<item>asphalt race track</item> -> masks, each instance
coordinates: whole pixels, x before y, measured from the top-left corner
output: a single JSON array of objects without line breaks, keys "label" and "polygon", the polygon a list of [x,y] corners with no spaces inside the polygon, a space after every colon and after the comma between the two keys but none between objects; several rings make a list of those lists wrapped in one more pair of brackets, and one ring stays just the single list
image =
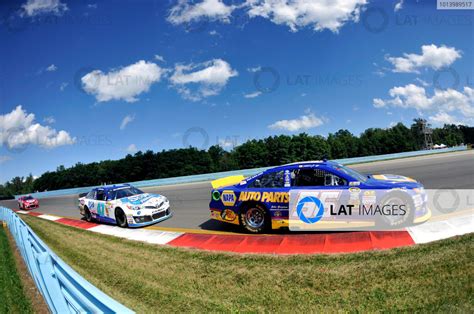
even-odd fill
[{"label": "asphalt race track", "polygon": [[[446,188],[457,189],[474,189],[474,151],[469,151],[417,157],[355,165],[351,167],[365,174],[397,174],[411,177],[421,182],[428,189]],[[240,231],[236,227],[209,219],[209,203],[211,186],[209,182],[144,188],[143,191],[162,194],[170,200],[174,213],[172,218],[151,227],[151,228],[176,229],[197,229],[219,231]],[[77,195],[40,199],[40,208],[34,211],[65,217],[81,218],[77,206]],[[17,208],[17,202],[13,200],[0,202],[4,207]]]}]

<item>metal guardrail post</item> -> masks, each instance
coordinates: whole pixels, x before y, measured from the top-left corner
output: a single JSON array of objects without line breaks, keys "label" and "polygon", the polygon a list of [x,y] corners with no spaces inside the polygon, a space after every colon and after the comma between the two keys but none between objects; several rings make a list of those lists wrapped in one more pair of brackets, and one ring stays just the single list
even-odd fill
[{"label": "metal guardrail post", "polygon": [[7,225],[12,235],[34,281],[38,289],[43,296],[51,312],[56,313],[135,313],[111,298],[87,281],[65,263],[46,246],[43,242],[19,216],[11,210],[0,206],[0,219],[2,223]]}]

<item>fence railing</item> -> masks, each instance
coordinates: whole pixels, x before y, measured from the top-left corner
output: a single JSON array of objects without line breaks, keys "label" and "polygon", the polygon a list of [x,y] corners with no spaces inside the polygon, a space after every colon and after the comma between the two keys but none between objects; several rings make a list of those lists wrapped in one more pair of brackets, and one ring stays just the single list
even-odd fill
[{"label": "fence railing", "polygon": [[13,236],[30,273],[49,308],[54,313],[134,313],[132,311],[111,298],[97,288],[82,277],[51,251],[44,243],[18,215],[8,208],[0,207],[0,220],[6,222],[10,231]]},{"label": "fence railing", "polygon": [[[263,167],[261,168],[247,169],[231,171],[194,175],[157,179],[138,181],[129,183],[137,187],[145,187],[158,186],[198,182],[209,181],[229,176],[238,175],[251,176],[272,167]],[[449,148],[433,150],[424,150],[390,154],[369,156],[350,158],[338,159],[334,161],[347,165],[359,163],[378,161],[400,158],[420,156],[441,153],[467,150],[467,146],[458,146]],[[78,194],[88,192],[95,186],[88,187],[72,188],[50,191],[31,193],[31,195],[37,198],[42,198],[67,195]],[[18,194],[15,198],[23,196]]]}]

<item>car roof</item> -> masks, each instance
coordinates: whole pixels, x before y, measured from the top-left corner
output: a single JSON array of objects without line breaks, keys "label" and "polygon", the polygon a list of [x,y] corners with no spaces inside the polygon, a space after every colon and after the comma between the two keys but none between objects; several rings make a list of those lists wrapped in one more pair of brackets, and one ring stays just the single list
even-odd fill
[{"label": "car roof", "polygon": [[107,191],[119,189],[128,187],[132,187],[131,186],[130,184],[117,184],[115,185],[106,185],[94,188],[93,190],[102,190]]},{"label": "car roof", "polygon": [[312,161],[302,161],[290,163],[279,166],[269,169],[267,170],[270,170],[278,168],[284,169],[288,167],[295,166],[300,166],[307,165],[305,166],[312,165],[329,165],[333,166],[335,165],[339,165],[337,162],[325,160],[314,160]]}]

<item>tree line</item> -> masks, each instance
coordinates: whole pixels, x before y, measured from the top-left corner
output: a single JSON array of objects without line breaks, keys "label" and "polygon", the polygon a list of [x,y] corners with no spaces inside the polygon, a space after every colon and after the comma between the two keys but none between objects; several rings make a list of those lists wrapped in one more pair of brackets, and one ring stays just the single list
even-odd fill
[{"label": "tree line", "polygon": [[[421,131],[422,119],[415,119],[413,124],[409,127],[399,123],[389,128],[369,128],[357,137],[347,130],[342,129],[326,137],[304,133],[290,136],[286,135],[271,136],[263,139],[250,140],[228,151],[217,145],[212,146],[205,150],[192,147],[180,149],[165,150],[158,152],[149,151],[136,153],[117,160],[108,160],[86,164],[80,163],[68,168],[60,166],[54,171],[49,171],[34,179],[32,175],[25,177],[16,177],[0,186],[0,198],[8,198],[14,195],[42,191],[79,187],[100,185],[106,183],[118,183],[226,171],[279,165],[303,160],[334,159],[404,152],[422,149],[424,144],[424,137]],[[474,127],[451,125],[445,125],[441,128],[435,128],[432,133],[433,143],[455,146],[464,143],[474,143]]]}]

